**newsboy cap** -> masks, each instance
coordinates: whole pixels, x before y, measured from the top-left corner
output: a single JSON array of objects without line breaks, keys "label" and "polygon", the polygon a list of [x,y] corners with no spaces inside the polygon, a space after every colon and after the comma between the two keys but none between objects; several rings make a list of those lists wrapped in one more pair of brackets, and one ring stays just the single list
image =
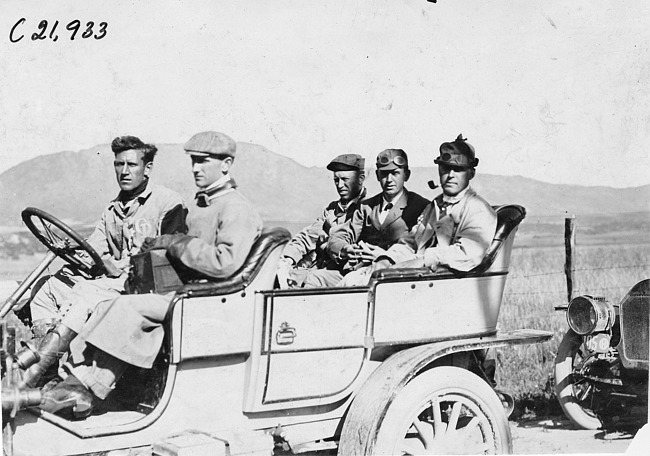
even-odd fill
[{"label": "newsboy cap", "polygon": [[193,136],[187,141],[183,147],[186,152],[191,155],[212,156],[218,157],[225,156],[235,157],[236,145],[234,140],[228,136],[222,133],[213,131],[199,132]]},{"label": "newsboy cap", "polygon": [[399,168],[408,168],[408,159],[407,155],[405,151],[401,149],[387,149],[379,153],[376,164],[377,170],[393,170]]},{"label": "newsboy cap", "polygon": [[468,140],[462,137],[461,133],[454,141],[443,143],[440,147],[440,156],[434,160],[434,163],[441,165],[453,166],[465,168],[472,168],[477,166],[479,161],[475,156],[475,151],[472,145],[466,142]]},{"label": "newsboy cap", "polygon": [[361,155],[355,154],[343,154],[336,157],[327,165],[327,169],[331,171],[355,171],[353,170],[363,171],[365,167],[365,159]]}]

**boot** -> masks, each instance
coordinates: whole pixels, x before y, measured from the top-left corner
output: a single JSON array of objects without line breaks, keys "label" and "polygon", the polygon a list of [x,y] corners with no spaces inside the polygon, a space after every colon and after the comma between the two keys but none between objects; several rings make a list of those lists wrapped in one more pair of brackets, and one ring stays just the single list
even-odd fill
[{"label": "boot", "polygon": [[39,345],[37,350],[40,357],[39,361],[31,366],[24,372],[21,387],[35,388],[45,373],[55,365],[61,357],[68,349],[71,341],[76,337],[77,333],[64,325],[60,325],[44,336]]},{"label": "boot", "polygon": [[32,335],[32,339],[29,341],[22,341],[21,344],[22,348],[15,353],[14,360],[22,370],[25,370],[40,360],[40,356],[38,352],[38,348],[45,335],[57,326],[57,321],[53,319],[42,319],[40,320],[34,321],[31,329]]},{"label": "boot", "polygon": [[73,375],[69,375],[64,381],[42,394],[40,409],[50,413],[55,413],[63,416],[70,415],[75,419],[82,419],[87,417],[93,412],[94,404],[100,400],[79,380]]}]

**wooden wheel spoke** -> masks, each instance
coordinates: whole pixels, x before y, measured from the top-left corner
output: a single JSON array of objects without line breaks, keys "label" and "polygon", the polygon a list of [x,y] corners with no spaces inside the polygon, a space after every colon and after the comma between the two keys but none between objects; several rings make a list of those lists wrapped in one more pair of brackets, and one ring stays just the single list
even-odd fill
[{"label": "wooden wheel spoke", "polygon": [[433,426],[427,422],[423,422],[416,418],[413,424],[417,432],[419,440],[422,441],[425,448],[429,448],[432,445],[434,437]]},{"label": "wooden wheel spoke", "polygon": [[478,416],[473,416],[464,428],[464,432],[471,432],[478,426],[481,421]]},{"label": "wooden wheel spoke", "polygon": [[444,435],[447,428],[445,424],[442,419],[442,414],[441,414],[439,398],[434,401],[432,401],[431,406],[433,414],[434,430],[434,438],[438,438]]},{"label": "wooden wheel spoke", "polygon": [[[438,366],[420,374],[410,381],[395,395],[385,395],[382,408],[383,420],[369,429],[367,423],[368,411],[373,409],[379,395],[385,392],[387,374],[375,377],[376,382],[359,394],[353,403],[342,432],[339,447],[340,454],[394,454],[398,455],[471,454],[506,454],[511,451],[512,445],[507,419],[501,402],[490,386],[478,376],[462,368],[454,366]],[[388,379],[396,384],[402,376]],[[382,365],[377,372],[381,372]]]},{"label": "wooden wheel spoke", "polygon": [[452,408],[452,412],[449,418],[448,426],[448,430],[449,430],[453,431],[457,429],[458,421],[463,404],[461,401],[458,401],[454,403]]}]

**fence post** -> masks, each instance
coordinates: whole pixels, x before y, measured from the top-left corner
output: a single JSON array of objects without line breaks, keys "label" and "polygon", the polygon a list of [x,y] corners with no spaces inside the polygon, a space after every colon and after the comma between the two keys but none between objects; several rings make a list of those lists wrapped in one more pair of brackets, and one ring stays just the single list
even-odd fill
[{"label": "fence post", "polygon": [[567,283],[567,302],[571,302],[573,291],[574,274],[573,265],[573,260],[575,244],[575,215],[565,218],[565,230],[564,234],[565,242],[565,265],[564,269]]}]

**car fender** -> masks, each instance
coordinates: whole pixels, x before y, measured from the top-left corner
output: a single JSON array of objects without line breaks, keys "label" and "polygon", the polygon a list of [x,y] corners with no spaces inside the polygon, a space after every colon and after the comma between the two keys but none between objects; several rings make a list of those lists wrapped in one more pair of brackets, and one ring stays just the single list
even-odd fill
[{"label": "car fender", "polygon": [[[406,384],[419,374],[423,372],[436,361],[448,355],[476,350],[509,345],[517,345],[539,343],[550,340],[554,334],[547,331],[523,329],[487,336],[438,342],[418,346],[403,350],[394,354],[385,361],[371,374],[358,391],[345,419],[351,421],[358,420],[362,423],[360,432],[377,429],[383,417],[383,412]],[[364,416],[355,416],[355,412],[363,408],[353,406],[358,400],[367,405],[363,406]]]}]

